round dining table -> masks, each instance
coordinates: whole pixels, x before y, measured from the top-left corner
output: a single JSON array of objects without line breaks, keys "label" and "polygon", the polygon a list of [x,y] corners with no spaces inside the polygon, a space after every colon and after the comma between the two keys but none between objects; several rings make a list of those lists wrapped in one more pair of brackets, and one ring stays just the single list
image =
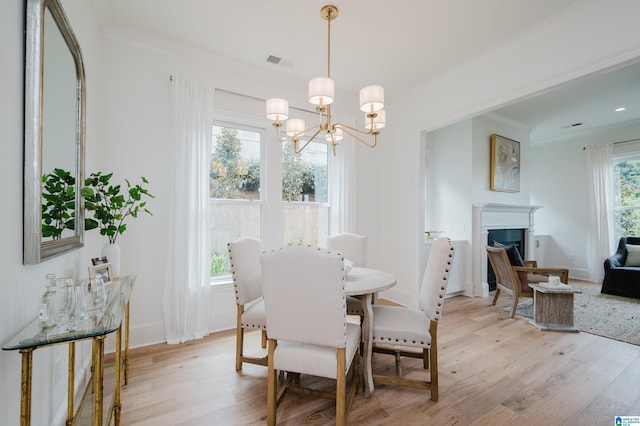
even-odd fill
[{"label": "round dining table", "polygon": [[363,309],[362,331],[363,347],[363,365],[365,385],[365,396],[369,396],[374,392],[374,387],[372,369],[372,351],[373,329],[371,321],[373,320],[372,302],[374,294],[387,289],[391,288],[396,285],[396,278],[392,274],[372,268],[360,267],[353,267],[345,277],[345,295],[358,297],[361,300]]}]

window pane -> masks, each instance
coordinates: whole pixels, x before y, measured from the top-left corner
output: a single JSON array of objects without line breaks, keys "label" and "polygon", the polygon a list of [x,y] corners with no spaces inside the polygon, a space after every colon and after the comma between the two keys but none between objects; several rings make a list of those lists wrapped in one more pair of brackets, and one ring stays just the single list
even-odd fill
[{"label": "window pane", "polygon": [[300,154],[295,154],[292,143],[284,143],[283,148],[282,171],[282,201],[296,201],[328,203],[328,145],[324,143],[311,142]]},{"label": "window pane", "polygon": [[312,244],[317,244],[320,238],[328,236],[329,211],[329,207],[323,205],[299,203],[292,203],[284,206],[285,242],[287,244],[305,243]]},{"label": "window pane", "polygon": [[211,267],[211,274],[212,278],[219,277],[229,276],[231,272],[228,260],[227,243],[243,236],[248,236],[260,239],[260,227],[261,207],[260,203],[240,202],[220,203],[212,202],[210,206]]},{"label": "window pane", "polygon": [[615,178],[615,206],[616,236],[635,236],[640,235],[640,159],[636,160],[629,160],[616,163],[614,168]]},{"label": "window pane", "polygon": [[294,152],[292,143],[283,144],[282,173],[282,190],[283,210],[284,235],[285,243],[290,244],[301,242],[313,244],[317,243],[320,237],[328,235],[329,212],[328,201],[328,145],[321,142],[311,142],[299,155]]},{"label": "window pane", "polygon": [[227,250],[227,243],[243,236],[261,237],[260,228],[262,207],[260,201],[261,147],[261,132],[244,129],[215,125],[213,129],[213,135],[210,166],[210,212],[211,274],[212,278],[221,278],[231,276]]},{"label": "window pane", "polygon": [[258,132],[225,127],[213,126],[214,137],[210,165],[210,190],[211,198],[222,199],[246,199],[255,200],[260,199],[260,133]]}]

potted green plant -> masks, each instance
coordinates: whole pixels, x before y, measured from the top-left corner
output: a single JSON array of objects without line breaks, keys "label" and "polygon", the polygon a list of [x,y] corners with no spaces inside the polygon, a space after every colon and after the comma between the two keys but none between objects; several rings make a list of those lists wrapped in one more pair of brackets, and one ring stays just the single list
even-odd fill
[{"label": "potted green plant", "polygon": [[104,174],[100,172],[95,172],[85,179],[82,193],[85,203],[85,210],[92,212],[93,217],[86,220],[86,229],[99,229],[101,235],[107,236],[109,243],[103,247],[102,255],[107,257],[112,266],[113,275],[118,277],[120,266],[120,249],[116,242],[118,236],[124,233],[127,227],[125,221],[128,217],[137,218],[140,213],[153,214],[147,207],[147,198],[156,198],[143,185],[150,183],[145,177],[141,177],[141,184],[132,185],[129,180],[125,179],[126,191],[121,194],[122,185],[113,185],[109,183],[114,173]]}]

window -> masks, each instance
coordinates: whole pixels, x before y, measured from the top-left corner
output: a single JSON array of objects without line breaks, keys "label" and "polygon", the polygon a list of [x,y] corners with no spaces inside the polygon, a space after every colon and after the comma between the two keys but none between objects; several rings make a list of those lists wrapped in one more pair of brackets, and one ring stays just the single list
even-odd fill
[{"label": "window", "polygon": [[328,165],[329,157],[327,144],[320,142],[311,142],[300,154],[296,154],[291,143],[284,144],[282,151],[282,187],[284,238],[286,245],[301,242],[316,244],[320,238],[328,235],[329,221],[328,186]]},{"label": "window", "polygon": [[261,197],[262,141],[264,137],[264,130],[221,123],[216,123],[213,128],[213,136],[210,166],[210,202],[211,270],[212,278],[224,278],[230,275],[226,243],[242,236],[261,238],[262,201]]},{"label": "window", "polygon": [[636,236],[640,235],[640,152],[633,155],[626,155],[623,157],[617,157],[614,161],[614,178],[615,192],[614,199],[616,235],[616,239],[622,236]]},{"label": "window", "polygon": [[267,138],[267,129],[220,121],[214,121],[209,180],[210,194],[211,277],[215,281],[227,281],[231,274],[226,244],[245,235],[263,240],[268,248],[301,242],[315,244],[329,234],[329,206],[328,179],[329,153],[328,144],[321,142],[312,142],[299,154],[294,154],[291,143],[282,144]]}]

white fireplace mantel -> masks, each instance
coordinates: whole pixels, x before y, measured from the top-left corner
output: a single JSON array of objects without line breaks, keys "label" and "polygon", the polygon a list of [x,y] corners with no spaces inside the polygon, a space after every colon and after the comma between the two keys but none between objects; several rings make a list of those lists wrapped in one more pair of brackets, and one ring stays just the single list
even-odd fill
[{"label": "white fireplace mantel", "polygon": [[525,246],[528,259],[535,253],[534,241],[535,224],[534,213],[543,206],[484,203],[473,204],[472,231],[472,269],[473,295],[487,297],[490,290],[487,281],[487,257],[485,247],[487,243],[488,231],[498,229],[525,229]]}]

